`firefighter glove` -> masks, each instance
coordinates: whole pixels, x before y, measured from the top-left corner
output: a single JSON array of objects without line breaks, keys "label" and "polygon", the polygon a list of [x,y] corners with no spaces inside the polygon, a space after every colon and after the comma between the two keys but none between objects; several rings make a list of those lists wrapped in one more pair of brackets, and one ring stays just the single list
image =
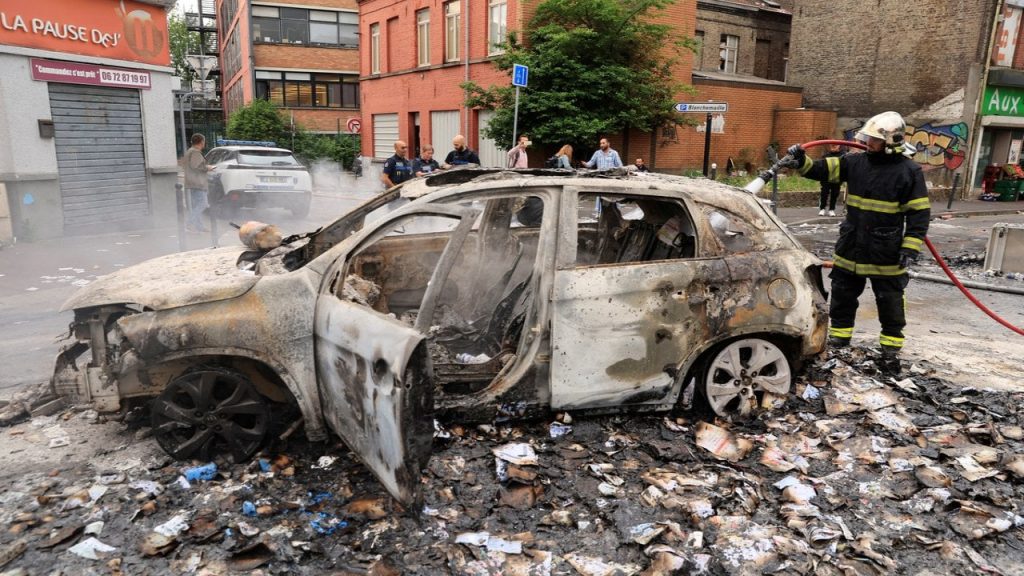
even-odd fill
[{"label": "firefighter glove", "polygon": [[787,150],[787,155],[781,160],[780,165],[781,167],[790,168],[801,168],[805,159],[805,152],[799,144],[795,144]]},{"label": "firefighter glove", "polygon": [[899,268],[910,271],[909,270],[916,261],[918,256],[918,253],[912,250],[905,249],[901,249],[899,255]]}]

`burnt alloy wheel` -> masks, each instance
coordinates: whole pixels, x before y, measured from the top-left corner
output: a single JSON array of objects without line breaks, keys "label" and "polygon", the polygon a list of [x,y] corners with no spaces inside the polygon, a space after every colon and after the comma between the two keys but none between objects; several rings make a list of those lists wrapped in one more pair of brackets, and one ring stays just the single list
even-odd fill
[{"label": "burnt alloy wheel", "polygon": [[759,338],[746,338],[730,342],[719,349],[707,363],[700,381],[702,394],[715,414],[723,418],[746,417],[756,410],[766,392],[780,397],[789,393],[792,382],[792,371],[786,353],[772,342]]},{"label": "burnt alloy wheel", "polygon": [[189,371],[171,381],[166,388],[151,404],[152,427],[156,440],[168,454],[179,460],[190,459],[210,460],[213,456],[222,455],[238,463],[247,460],[262,446],[270,424],[270,415],[266,400],[260,395],[247,377],[234,371],[215,367],[205,367]]}]

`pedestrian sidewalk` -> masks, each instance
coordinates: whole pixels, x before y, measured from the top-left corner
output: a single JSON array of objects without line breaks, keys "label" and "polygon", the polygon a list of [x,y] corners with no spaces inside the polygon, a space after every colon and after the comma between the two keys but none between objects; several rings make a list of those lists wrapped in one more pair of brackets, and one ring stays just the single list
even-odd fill
[{"label": "pedestrian sidewalk", "polygon": [[[950,214],[954,217],[966,217],[1008,214],[1016,214],[1024,211],[1024,202],[989,202],[977,200],[954,200],[950,209],[947,209],[947,201],[938,202],[933,200],[931,204],[931,212],[933,217],[939,217],[945,214]],[[778,212],[779,218],[789,225],[809,224],[820,223],[824,224],[841,220],[845,212],[845,206],[841,204],[837,206],[837,217],[823,217],[818,215],[818,208],[813,206],[797,207],[780,207]]]}]

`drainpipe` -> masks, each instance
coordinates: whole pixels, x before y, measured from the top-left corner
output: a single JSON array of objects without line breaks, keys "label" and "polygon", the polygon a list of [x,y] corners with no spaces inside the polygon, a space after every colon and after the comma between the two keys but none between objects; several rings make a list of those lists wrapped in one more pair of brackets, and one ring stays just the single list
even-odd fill
[{"label": "drainpipe", "polygon": [[1005,0],[996,0],[996,8],[985,53],[984,65],[974,109],[974,126],[975,134],[971,148],[971,168],[967,178],[964,183],[964,190],[972,190],[978,168],[981,140],[983,134],[982,117],[982,103],[987,85],[991,67],[992,53],[994,47],[997,32],[1002,16]]},{"label": "drainpipe", "polygon": [[[465,26],[464,43],[464,82],[470,82],[470,55],[469,53],[470,43],[469,39],[470,35],[470,0],[464,0],[464,22]],[[469,144],[469,139],[470,135],[469,126],[470,108],[464,104],[465,112],[463,126],[463,133],[467,140],[467,147]],[[464,91],[464,102],[469,93]]]}]

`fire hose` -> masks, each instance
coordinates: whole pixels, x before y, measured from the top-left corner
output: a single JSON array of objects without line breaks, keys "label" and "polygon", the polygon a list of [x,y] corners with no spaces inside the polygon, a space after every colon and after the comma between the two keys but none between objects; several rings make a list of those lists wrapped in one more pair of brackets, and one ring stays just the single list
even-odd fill
[{"label": "fire hose", "polygon": [[[965,297],[987,315],[1000,324],[1018,334],[1024,336],[1024,330],[1014,325],[1002,318],[978,300],[956,276],[942,257],[929,238],[925,237],[924,241],[931,254],[953,284],[963,293]],[[781,158],[770,168],[761,174],[744,188],[755,194],[761,190],[767,181],[775,177],[780,169],[792,160],[792,156],[788,155]],[[806,142],[800,146],[805,149],[825,145],[836,145],[862,149],[866,149],[865,145],[859,142],[829,139]]]}]

